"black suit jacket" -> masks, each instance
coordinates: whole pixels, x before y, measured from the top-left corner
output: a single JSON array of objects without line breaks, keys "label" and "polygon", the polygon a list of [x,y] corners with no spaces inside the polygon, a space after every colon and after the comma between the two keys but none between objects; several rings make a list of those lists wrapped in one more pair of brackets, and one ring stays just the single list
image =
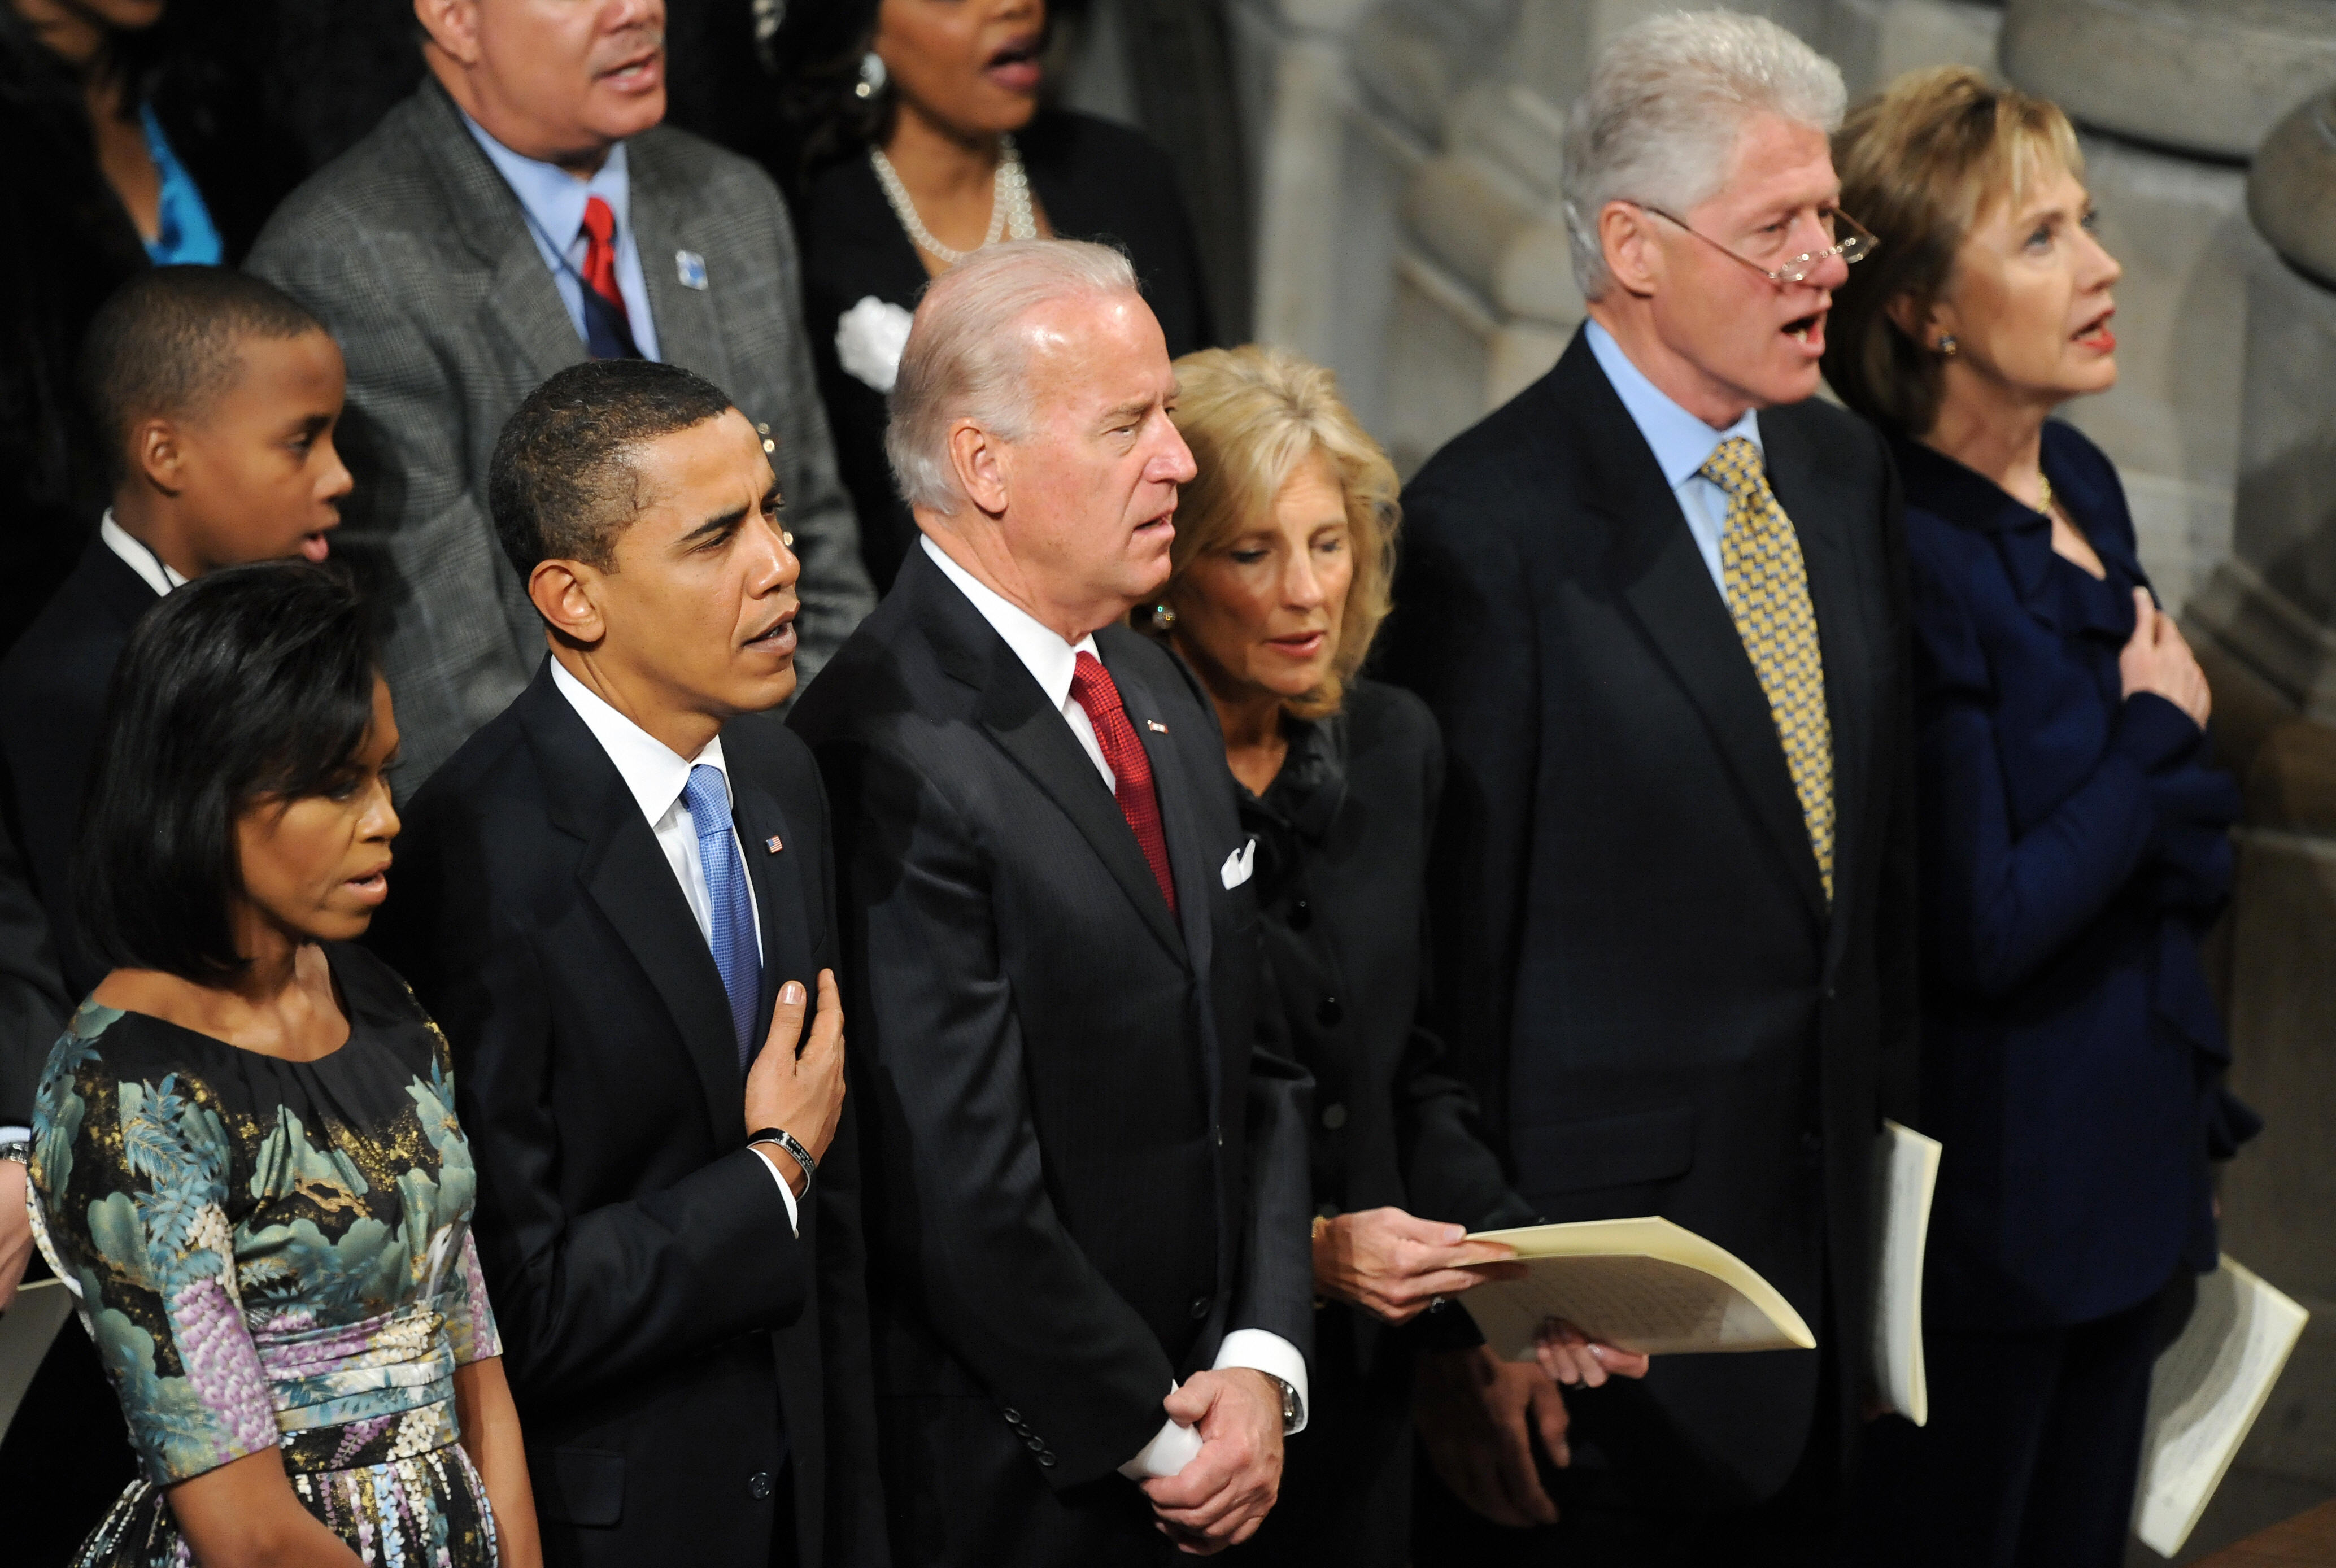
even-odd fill
[{"label": "black suit jacket", "polygon": [[[614,765],[551,680],[548,660],[528,689],[429,779],[409,806],[377,943],[407,977],[451,1040],[481,1188],[474,1226],[522,1423],[550,1563],[754,1567],[774,1561],[774,1479],[791,1451],[801,1563],[875,1565],[886,1560],[870,1407],[855,1151],[849,1109],[793,1235],[771,1171],[745,1144],[742,1081],[721,978],[667,861]],[[826,806],[811,757],[774,719],[748,715],[723,732],[735,818],[758,907],[764,961],[759,1017],[768,1018],[778,985],[839,967]]]},{"label": "black suit jacket", "polygon": [[921,549],[910,550],[892,592],[801,699],[790,722],[812,744],[841,812],[856,1099],[863,1113],[879,1405],[896,1548],[903,1563],[1070,1564],[1153,1561],[1167,1551],[1139,1491],[1114,1473],[1161,1427],[1170,1382],[1210,1367],[1227,1331],[1253,1326],[1308,1348],[1311,1296],[1302,1076],[1257,1047],[1257,913],[1247,884],[1225,887],[1224,862],[1244,842],[1212,713],[1173,658],[1124,627],[1095,638],[1153,770],[1182,918],[1173,916],[1111,792],[1027,667]]},{"label": "black suit jacket", "polygon": [[[1728,1247],[1781,1289],[1821,1337],[1821,1351],[1660,1359],[1646,1381],[1575,1396],[1577,1468],[1603,1472],[1622,1504],[1722,1507],[1757,1501],[1782,1486],[1817,1420],[1846,1433],[1868,1358],[1870,1166],[1880,1115],[1912,1116],[1915,1010],[1908,662],[1901,496],[1883,443],[1864,423],[1816,401],[1760,414],[1770,484],[1799,534],[1822,646],[1835,757],[1835,894],[1829,911],[1767,702],[1660,465],[1580,335],[1552,372],[1438,453],[1405,491],[1406,541],[1384,668],[1425,696],[1443,725],[1450,761],[1432,887],[1447,1041],[1491,1110],[1521,1193],[1552,1221],[1660,1213]],[[1815,1410],[1821,1355],[1836,1358],[1837,1407]]]},{"label": "black suit jacket", "polygon": [[107,690],[133,625],[161,597],[100,538],[92,535],[69,577],[0,664],[0,762],[6,777],[0,788],[0,810],[24,853],[28,879],[45,911],[65,991],[75,1001],[86,996],[104,975],[105,966],[83,942],[74,918],[69,872],[71,852],[94,764]]}]

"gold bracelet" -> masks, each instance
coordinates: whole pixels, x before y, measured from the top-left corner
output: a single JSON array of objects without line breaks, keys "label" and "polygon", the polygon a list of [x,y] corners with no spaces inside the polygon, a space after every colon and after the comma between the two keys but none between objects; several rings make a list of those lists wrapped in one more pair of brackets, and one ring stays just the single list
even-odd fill
[{"label": "gold bracelet", "polygon": [[1330,1228],[1331,1222],[1329,1217],[1319,1213],[1313,1218],[1310,1233],[1311,1241],[1319,1244]]}]

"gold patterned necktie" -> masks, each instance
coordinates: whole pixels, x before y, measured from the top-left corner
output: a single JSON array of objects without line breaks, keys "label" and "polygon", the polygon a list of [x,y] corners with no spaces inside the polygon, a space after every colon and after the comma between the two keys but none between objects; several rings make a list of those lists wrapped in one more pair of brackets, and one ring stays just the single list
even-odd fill
[{"label": "gold patterned necktie", "polygon": [[1760,451],[1747,436],[1732,436],[1721,443],[1698,472],[1728,492],[1728,502],[1720,548],[1726,602],[1769,705],[1829,904],[1833,895],[1835,827],[1833,756],[1821,647],[1797,533],[1769,487]]}]

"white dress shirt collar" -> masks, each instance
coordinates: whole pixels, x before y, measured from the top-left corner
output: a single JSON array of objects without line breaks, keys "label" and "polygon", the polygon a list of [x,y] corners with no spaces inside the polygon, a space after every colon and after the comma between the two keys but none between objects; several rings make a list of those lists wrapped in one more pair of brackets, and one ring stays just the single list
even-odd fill
[{"label": "white dress shirt collar", "polygon": [[1091,631],[1074,643],[1066,641],[1061,635],[1000,595],[949,556],[927,535],[919,540],[925,552],[966,596],[1024,664],[1053,706],[1060,708],[1069,700],[1078,652],[1100,655]]},{"label": "white dress shirt collar", "polygon": [[711,765],[723,772],[725,792],[731,788],[718,734],[694,758],[684,759],[586,687],[554,658],[551,670],[553,683],[594,735],[634,796],[647,822],[654,829],[680,799],[695,765]]},{"label": "white dress shirt collar", "polygon": [[100,536],[111,550],[143,579],[160,596],[165,596],[189,580],[161,560],[158,552],[120,526],[109,506],[101,521]]}]

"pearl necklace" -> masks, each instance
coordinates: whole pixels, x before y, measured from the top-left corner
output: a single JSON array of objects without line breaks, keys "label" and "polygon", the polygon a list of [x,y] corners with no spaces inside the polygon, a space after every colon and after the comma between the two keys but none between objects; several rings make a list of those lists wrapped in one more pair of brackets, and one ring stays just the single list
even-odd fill
[{"label": "pearl necklace", "polygon": [[[977,249],[1007,239],[1021,240],[1038,237],[1027,175],[1012,135],[1000,136],[999,160],[993,180],[992,210],[985,236]],[[974,252],[947,247],[931,234],[920,217],[908,190],[881,148],[871,144],[869,150],[871,163],[891,208],[912,242],[950,268],[959,264]]]}]

